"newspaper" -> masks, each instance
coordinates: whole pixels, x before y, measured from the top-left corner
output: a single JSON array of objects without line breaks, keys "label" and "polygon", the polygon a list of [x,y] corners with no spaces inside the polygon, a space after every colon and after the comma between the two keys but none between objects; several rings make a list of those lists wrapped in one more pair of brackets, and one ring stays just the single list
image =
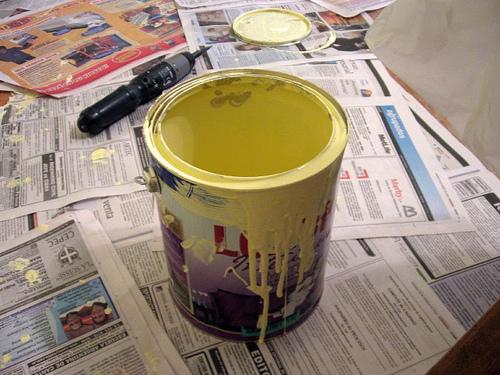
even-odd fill
[{"label": "newspaper", "polygon": [[328,9],[331,10],[344,17],[352,17],[357,15],[363,12],[373,10],[379,9],[389,5],[396,0],[310,0],[323,6]]},{"label": "newspaper", "polygon": [[[244,43],[236,39],[231,32],[231,25],[235,18],[244,12],[266,7],[266,5],[235,6],[231,4],[224,8],[217,7],[197,9],[179,10],[179,15],[183,25],[189,48],[194,51],[202,46],[211,46],[210,50],[201,58],[197,60],[196,69],[200,72],[213,69],[220,69],[253,66],[260,66],[264,64],[286,64],[291,62],[325,58],[342,55],[360,53],[369,54],[368,48],[364,42],[364,36],[372,21],[371,17],[365,14],[352,18],[346,19],[314,3],[303,1],[292,3],[285,3],[279,4],[280,8],[293,10],[303,14],[311,21],[313,30],[310,36],[299,43],[286,47],[261,47]],[[316,52],[302,53],[328,44],[334,30],[336,34],[335,42],[329,47]]]},{"label": "newspaper", "polygon": [[500,272],[500,182],[473,154],[445,129],[409,94],[404,91],[404,96],[408,100],[414,115],[426,133],[427,139],[434,149],[436,158],[440,161],[469,216],[475,230],[461,233],[443,233],[432,235],[403,237],[400,241],[402,251],[415,265],[417,272],[426,279],[435,292],[464,328],[469,329],[500,297],[500,287],[498,283]]},{"label": "newspaper", "polygon": [[335,240],[461,231],[472,228],[466,219],[467,215],[451,186],[446,175],[441,169],[419,126],[400,93],[399,87],[391,77],[380,61],[373,59],[363,59],[359,54],[334,60],[303,63],[289,66],[273,66],[267,68],[296,75],[320,86],[336,98],[345,110],[350,127],[349,143],[344,154],[338,181],[337,200],[334,213],[333,236]]},{"label": "newspaper", "polygon": [[238,5],[247,4],[245,5],[252,4],[269,4],[267,5],[282,4],[288,2],[293,2],[297,0],[174,0],[178,7],[189,8],[208,7],[217,6],[223,4],[231,3],[231,6],[233,6],[237,3]]},{"label": "newspaper", "polygon": [[58,214],[58,210],[49,210],[47,211],[42,211],[33,213],[8,220],[0,221],[0,244],[4,243],[17,238],[23,234],[40,226],[44,227],[49,220],[53,218]]},{"label": "newspaper", "polygon": [[430,235],[408,236],[395,239],[379,239],[373,240],[384,250],[402,254],[413,266],[413,272],[426,281],[451,313],[465,329],[470,329],[500,297],[500,286],[498,282],[500,271],[500,183],[494,175],[484,169],[480,171],[473,171],[449,177],[454,187],[459,193],[476,229],[472,231],[461,233],[442,233]]},{"label": "newspaper", "polygon": [[145,3],[139,0],[133,0],[125,2],[117,0],[96,0],[91,2],[80,0],[74,0],[43,10],[20,14],[0,24],[0,80],[25,87],[51,96],[66,96],[74,93],[81,88],[95,86],[97,81],[144,61],[177,49],[185,45],[185,41],[175,5],[173,0],[155,0]]},{"label": "newspaper", "polygon": [[43,233],[35,231],[3,247],[0,253],[1,286],[0,295],[3,302],[0,309],[1,334],[0,349],[2,355],[0,374],[125,373],[129,374],[190,373],[154,319],[130,276],[120,262],[110,241],[90,212],[82,212],[64,215],[50,222],[50,228]]},{"label": "newspaper", "polygon": [[68,0],[44,0],[42,3],[38,0],[4,0],[0,2],[0,19],[4,18],[13,17],[19,14],[44,7],[53,6],[64,2]]},{"label": "newspaper", "polygon": [[[464,332],[401,253],[384,249],[371,240],[338,241],[332,243],[328,258],[324,295],[316,311],[302,326],[282,337],[274,339],[263,345],[222,341],[195,328],[180,315],[171,298],[163,248],[157,241],[159,224],[138,212],[138,217],[143,217],[142,234],[131,239],[125,231],[115,231],[112,235],[117,252],[135,280],[143,295],[175,346],[194,374],[219,374],[223,373],[248,374],[319,374],[330,373],[391,374],[395,373],[424,372],[447,351]],[[130,227],[124,207],[116,199],[98,207],[99,215],[104,224],[106,212],[113,212],[113,220],[123,220],[121,225],[116,221],[116,227]],[[151,228],[151,220],[157,223]]]},{"label": "newspaper", "polygon": [[[471,228],[459,218],[467,216],[460,205],[454,204],[453,191],[434,159],[401,97],[397,97],[397,88],[380,62],[376,60],[354,60],[354,55],[349,59],[325,61],[275,69],[298,75],[318,84],[337,97],[346,110],[352,129],[350,143],[345,153],[342,173],[339,182],[339,198],[334,226],[335,239],[345,239],[413,234],[434,233],[438,231],[459,231]],[[142,137],[142,121],[148,106],[143,106],[131,115],[111,127],[97,137],[85,137],[75,129],[76,116],[82,109],[117,86],[111,85],[58,101],[51,99],[37,99],[25,106],[24,111],[15,110],[15,102],[7,109],[2,126],[4,139],[18,139],[16,144],[5,143],[4,152],[9,155],[20,155],[21,164],[2,177],[4,195],[11,198],[4,200],[2,216],[6,219],[43,210],[56,209],[73,202],[98,196],[127,193],[144,189],[132,181],[135,177],[142,174],[142,168],[149,163]],[[43,170],[48,155],[57,154],[63,159],[55,197],[34,194],[35,188],[41,191],[50,190],[49,179],[30,166],[38,162],[38,170]],[[60,144],[39,146],[40,140],[47,136],[43,130],[48,126],[58,129],[55,134],[63,133],[58,124],[66,124],[70,127],[68,144],[64,146],[67,136],[59,136]],[[405,145],[390,136],[397,132],[408,132]],[[86,176],[96,173],[92,180],[77,180],[83,170]],[[43,117],[55,112],[62,116],[38,120],[41,111]],[[393,118],[397,123],[397,129],[387,121]],[[99,158],[92,161],[92,154],[97,151]],[[51,124],[36,127],[35,123]],[[64,191],[59,186],[68,187]],[[24,199],[14,199],[20,195]]]},{"label": "newspaper", "polygon": [[115,83],[59,100],[48,98],[34,98],[24,95],[18,95],[5,107],[1,123],[1,135],[0,148],[2,155],[2,167],[0,181],[0,220],[5,220],[36,212],[52,209],[56,209],[77,201],[94,197],[128,193],[144,189],[144,187],[135,183],[134,178],[142,175],[143,167],[149,163],[142,135],[143,120],[150,105],[143,105],[134,112],[96,136],[81,133],[75,125],[80,111],[116,89],[119,84]]}]

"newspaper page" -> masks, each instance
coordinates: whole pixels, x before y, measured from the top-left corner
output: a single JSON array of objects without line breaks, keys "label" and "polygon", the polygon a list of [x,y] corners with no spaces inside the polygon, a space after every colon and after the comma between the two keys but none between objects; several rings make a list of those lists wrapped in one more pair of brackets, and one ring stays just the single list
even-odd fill
[{"label": "newspaper page", "polygon": [[0,245],[4,243],[17,238],[23,234],[38,227],[45,227],[46,223],[62,212],[62,210],[48,210],[33,213],[8,220],[0,221]]},{"label": "newspaper page", "polygon": [[[497,177],[488,171],[482,163],[409,94],[403,91],[404,96],[408,100],[413,115],[423,130],[427,140],[433,149],[436,158],[447,173],[451,183],[474,226],[474,230],[461,233],[442,233],[430,235],[406,236],[392,242],[392,252],[402,252],[413,265],[419,275],[426,280],[449,310],[465,329],[470,329],[480,318],[500,297],[500,286],[498,282],[500,275],[500,183]],[[386,245],[378,245],[390,250],[391,244],[386,241]]]},{"label": "newspaper page", "polygon": [[142,134],[143,120],[149,106],[145,105],[96,136],[81,133],[75,124],[80,111],[116,89],[119,84],[113,84],[90,90],[77,95],[57,100],[50,98],[31,98],[24,95],[17,96],[5,107],[1,123],[1,134],[0,147],[2,155],[2,166],[0,180],[0,220],[5,220],[40,211],[59,208],[82,199],[127,193],[144,189],[144,187],[135,183],[134,178],[141,175],[144,167],[149,164]]},{"label": "newspaper page", "polygon": [[0,374],[12,374],[125,373],[129,374],[170,373],[189,374],[188,370],[168,339],[155,321],[131,278],[121,264],[110,241],[90,212],[82,211],[78,213],[68,214],[51,221],[49,229],[43,233],[35,231],[2,248],[0,252],[0,271],[2,275],[0,293],[2,304],[0,312],[1,331],[0,350],[2,354]]},{"label": "newspaper page", "polygon": [[[236,40],[231,31],[231,26],[235,18],[245,12],[266,7],[266,5],[255,5],[220,8],[215,7],[199,9],[178,10],[190,50],[196,50],[203,46],[212,46],[202,58],[197,60],[196,69],[201,72],[205,70],[258,66],[265,64],[285,64],[295,61],[304,61],[348,54],[362,53],[369,54],[368,48],[364,40],[364,36],[371,23],[371,17],[364,14],[348,19],[342,17],[314,3],[303,1],[280,4],[280,8],[293,10],[303,14],[311,21],[313,30],[310,36],[299,43],[291,46],[275,48],[252,45]],[[303,51],[315,49],[326,44],[332,36],[332,32],[336,33],[335,42],[327,48],[314,52],[307,53]]]},{"label": "newspaper page", "polygon": [[460,233],[447,233],[419,236],[408,236],[400,238],[398,248],[415,266],[416,271],[424,278],[447,307],[464,328],[470,329],[479,319],[500,297],[500,285],[498,281],[500,276],[500,183],[494,175],[484,169],[479,171],[465,173],[450,177],[451,182],[458,193],[476,229],[472,231]]},{"label": "newspaper page", "polygon": [[0,19],[4,18],[13,17],[19,14],[33,10],[38,9],[42,7],[53,6],[64,2],[68,0],[44,0],[42,3],[38,0],[2,0],[0,3]]},{"label": "newspaper page", "polygon": [[282,4],[288,2],[293,2],[297,0],[236,0],[174,0],[178,7],[186,8],[209,7],[215,6],[228,3],[231,3],[231,6],[233,6],[237,3],[239,5],[244,4],[248,5],[249,4],[269,4],[267,5]]},{"label": "newspaper page", "polygon": [[[457,215],[448,202],[446,182],[428,172],[428,176],[415,176],[412,169],[429,164],[426,160],[429,153],[425,148],[425,142],[410,142],[412,147],[398,151],[398,143],[389,137],[396,131],[387,123],[388,113],[393,113],[408,130],[408,136],[414,137],[418,135],[411,120],[404,117],[404,108],[394,107],[395,88],[389,82],[387,73],[378,60],[341,60],[299,66],[283,69],[318,83],[338,98],[351,101],[345,103],[349,120],[359,139],[352,139],[345,154],[345,172],[339,183],[339,191],[344,197],[337,206],[338,223],[343,223],[336,230],[336,239],[365,238],[368,230],[371,236],[381,236],[430,233],[439,230],[451,230],[448,225],[461,215]],[[6,219],[48,209],[56,209],[76,201],[93,197],[127,193],[144,189],[132,181],[135,177],[142,174],[142,168],[149,163],[142,136],[142,120],[149,106],[144,106],[96,137],[88,137],[77,130],[75,124],[78,113],[84,108],[117,87],[111,85],[58,101],[42,98],[26,104],[14,102],[6,110],[2,124],[4,153],[17,162],[8,164],[3,173],[3,193],[5,197],[2,216]],[[58,155],[60,168],[54,168],[58,173],[51,179],[44,172],[54,155]],[[364,178],[358,177],[348,180],[348,176],[358,176],[363,171],[353,170],[362,167],[371,173]],[[419,153],[411,157],[416,163],[407,162],[405,153]],[[367,129],[372,123],[379,123],[379,132]],[[396,196],[395,188],[405,192],[404,198]],[[391,178],[383,178],[388,169],[393,171]],[[459,224],[453,226],[453,230],[465,230]],[[374,192],[371,184],[382,187]],[[434,171],[433,167],[427,166],[425,170]],[[46,190],[55,193],[43,195]],[[399,123],[397,131],[403,129]],[[58,118],[49,115],[58,114]]]},{"label": "newspaper page", "polygon": [[269,69],[293,74],[316,84],[334,96],[345,110],[350,128],[349,142],[345,150],[337,187],[337,200],[334,209],[333,238],[337,240],[443,232],[463,231],[472,228],[468,222],[466,213],[440,166],[400,92],[399,87],[391,78],[381,62],[375,59],[360,59],[360,54],[334,60],[303,63],[290,66],[274,66]]},{"label": "newspaper page", "polygon": [[352,17],[358,15],[363,12],[373,10],[379,9],[388,6],[396,0],[310,0],[323,6],[328,9],[344,17]]},{"label": "newspaper page", "polygon": [[53,96],[68,96],[83,87],[95,86],[98,80],[122,70],[183,46],[185,41],[175,5],[173,0],[153,0],[148,2],[133,0],[125,2],[118,0],[73,0],[48,9],[21,14],[0,24],[0,79],[42,93]]},{"label": "newspaper page", "polygon": [[[317,309],[303,325],[281,337],[273,339],[264,345],[223,341],[200,331],[183,318],[175,306],[169,291],[170,286],[162,246],[154,242],[156,224],[150,233],[150,220],[144,219],[143,234],[133,238],[128,237],[125,231],[113,233],[114,244],[118,254],[134,278],[150,307],[194,374],[324,374],[328,373],[349,374],[384,374],[425,372],[447,351],[464,332],[407,260],[401,253],[390,254],[371,240],[336,241],[331,243],[328,259],[324,294]],[[115,198],[113,202],[98,207],[100,220],[105,221],[105,212],[113,212],[113,218],[123,218],[122,226],[128,227],[125,211]]]}]

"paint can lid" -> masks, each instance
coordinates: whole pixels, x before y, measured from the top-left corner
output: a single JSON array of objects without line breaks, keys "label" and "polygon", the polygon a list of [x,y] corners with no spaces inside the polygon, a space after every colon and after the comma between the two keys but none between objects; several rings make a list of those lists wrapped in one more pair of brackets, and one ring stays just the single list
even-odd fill
[{"label": "paint can lid", "polygon": [[312,28],[311,23],[304,15],[297,12],[285,9],[268,8],[250,11],[242,14],[235,19],[232,26],[233,33],[239,39],[247,43],[262,46],[281,46],[293,44],[299,42],[308,36],[311,32]]}]

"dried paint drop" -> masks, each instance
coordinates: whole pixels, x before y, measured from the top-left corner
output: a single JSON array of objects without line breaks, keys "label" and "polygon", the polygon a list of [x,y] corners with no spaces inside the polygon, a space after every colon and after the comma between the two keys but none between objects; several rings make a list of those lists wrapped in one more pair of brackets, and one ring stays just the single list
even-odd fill
[{"label": "dried paint drop", "polygon": [[10,353],[5,353],[4,355],[3,353],[2,360],[2,364],[5,365],[9,363],[11,361],[12,357]]},{"label": "dried paint drop", "polygon": [[39,271],[33,269],[29,269],[25,274],[25,277],[26,279],[31,285],[40,281],[40,275]]},{"label": "dried paint drop", "polygon": [[35,100],[38,96],[38,94],[25,94],[20,102],[15,107],[17,116],[21,115],[24,111],[31,103],[35,101]]},{"label": "dried paint drop", "polygon": [[16,258],[15,260],[11,261],[8,263],[8,267],[12,270],[17,271],[21,271],[23,270],[30,265],[30,260],[25,258]]},{"label": "dried paint drop", "polygon": [[156,371],[161,362],[159,358],[151,353],[149,352],[145,352],[144,355],[145,359],[149,362],[149,364],[153,371]]},{"label": "dried paint drop", "polygon": [[20,134],[11,134],[8,138],[10,142],[15,144],[24,141],[25,139],[24,135]]},{"label": "dried paint drop", "polygon": [[169,226],[170,225],[175,222],[175,217],[169,214],[165,214],[163,217],[165,225]]},{"label": "dried paint drop", "polygon": [[12,189],[13,189],[20,185],[20,181],[16,179],[10,179],[7,183],[7,188]]},{"label": "dried paint drop", "polygon": [[48,224],[39,224],[36,228],[37,231],[41,233],[44,233],[48,231],[50,227],[49,226]]},{"label": "dried paint drop", "polygon": [[30,176],[28,176],[26,177],[21,181],[25,184],[29,184],[32,183],[32,177]]},{"label": "dried paint drop", "polygon": [[114,150],[109,150],[105,148],[100,148],[93,151],[92,151],[91,155],[91,159],[93,163],[106,163],[108,158],[114,153]]},{"label": "dried paint drop", "polygon": [[25,334],[20,336],[20,342],[24,344],[30,341],[31,340],[31,336],[29,334]]}]

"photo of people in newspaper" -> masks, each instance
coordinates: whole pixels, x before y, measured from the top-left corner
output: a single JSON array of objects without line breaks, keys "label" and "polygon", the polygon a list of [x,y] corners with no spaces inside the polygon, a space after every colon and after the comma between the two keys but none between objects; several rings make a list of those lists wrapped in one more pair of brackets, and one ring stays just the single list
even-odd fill
[{"label": "photo of people in newspaper", "polygon": [[107,1],[92,1],[73,0],[49,9],[19,15],[0,24],[0,80],[31,89],[38,92],[54,96],[64,96],[86,85],[96,85],[95,81],[113,72],[119,72],[149,58],[159,56],[176,47],[181,48],[185,42],[181,26],[173,0],[132,1],[124,3],[119,7],[111,7]]},{"label": "photo of people in newspaper", "polygon": [[109,296],[100,279],[94,279],[83,285],[53,298],[51,312],[56,319],[56,336],[59,343],[65,342],[86,334],[104,326],[118,317],[115,309]]},{"label": "photo of people in newspaper", "polygon": [[141,31],[160,37],[164,37],[178,29],[181,26],[174,3],[167,0],[155,5],[149,5],[145,7],[132,10],[123,13],[120,17],[124,20],[140,28]]},{"label": "photo of people in newspaper", "polygon": [[354,30],[366,30],[370,27],[366,19],[361,15],[356,16],[351,18],[345,18],[331,11],[322,11],[317,14],[329,25],[335,30],[341,31]]},{"label": "photo of people in newspaper", "polygon": [[98,328],[113,320],[113,309],[109,307],[104,296],[101,296],[94,301],[90,301],[83,305],[62,314],[59,318],[64,330],[65,334],[68,339],[72,339],[81,336]]},{"label": "photo of people in newspaper", "polygon": [[[119,317],[110,297],[100,278],[94,278],[85,283],[77,285],[70,289],[49,298],[9,316],[0,319],[0,325],[5,332],[19,332],[29,339],[26,343],[24,348],[19,348],[19,352],[10,350],[11,358],[10,364],[14,364],[23,357],[27,357],[24,350],[33,349],[33,355],[39,354],[76,338],[96,331]],[[0,343],[0,352],[7,352],[11,342]]]}]

